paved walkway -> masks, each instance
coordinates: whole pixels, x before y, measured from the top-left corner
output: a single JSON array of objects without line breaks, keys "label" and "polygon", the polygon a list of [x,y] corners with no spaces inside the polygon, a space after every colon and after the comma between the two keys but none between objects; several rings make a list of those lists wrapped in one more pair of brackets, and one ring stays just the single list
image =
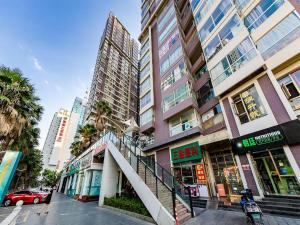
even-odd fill
[{"label": "paved walkway", "polygon": [[[247,225],[245,215],[241,212],[230,211],[218,210],[201,210],[200,215],[192,219],[185,223],[183,224],[186,225]],[[295,218],[279,217],[277,216],[263,214],[264,225],[300,225],[300,217],[299,219]]]},{"label": "paved walkway", "polygon": [[[20,214],[17,220],[17,225],[99,225],[154,225],[151,223],[147,222],[107,209],[102,208],[97,206],[97,202],[83,203],[70,198],[63,195],[55,192],[53,195],[52,200],[49,206],[49,214],[44,214],[38,215],[37,213],[41,211],[45,204],[33,205],[24,205]],[[5,209],[12,209],[15,207],[9,207]],[[0,212],[3,210],[1,207]]]}]

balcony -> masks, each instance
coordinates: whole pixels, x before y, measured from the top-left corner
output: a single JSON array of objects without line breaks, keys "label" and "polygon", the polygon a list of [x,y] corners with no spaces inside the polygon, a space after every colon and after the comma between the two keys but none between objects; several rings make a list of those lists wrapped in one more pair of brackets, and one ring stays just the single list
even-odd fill
[{"label": "balcony", "polygon": [[192,74],[195,74],[199,68],[201,68],[205,63],[204,55],[202,53],[201,56],[199,56],[197,60],[192,64],[192,66],[191,70]]},{"label": "balcony", "polygon": [[140,132],[143,133],[147,133],[152,132],[155,128],[154,120],[151,120],[151,121],[145,124],[140,127]]},{"label": "balcony", "polygon": [[190,120],[183,123],[181,123],[171,128],[170,129],[170,135],[171,137],[181,133],[189,130],[199,125],[197,119],[192,119],[194,120]]},{"label": "balcony", "polygon": [[203,133],[207,135],[208,134],[213,133],[220,130],[225,128],[226,127],[225,125],[224,118],[221,112],[213,117],[202,123],[202,128],[204,131]]},{"label": "balcony", "polygon": [[169,107],[168,110],[164,111],[163,116],[163,120],[167,120],[181,112],[187,109],[192,107],[194,108],[198,108],[197,104],[194,98],[195,97],[190,96],[189,97],[179,102],[177,102],[172,105],[172,107]]},{"label": "balcony", "polygon": [[208,71],[207,71],[203,73],[200,78],[196,77],[197,80],[196,81],[193,86],[194,91],[199,91],[200,88],[211,79],[210,78]]}]

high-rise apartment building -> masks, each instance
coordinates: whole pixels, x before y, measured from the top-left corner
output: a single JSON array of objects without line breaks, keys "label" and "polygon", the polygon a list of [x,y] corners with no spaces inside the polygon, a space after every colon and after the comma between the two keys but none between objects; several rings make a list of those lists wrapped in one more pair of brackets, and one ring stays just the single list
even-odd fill
[{"label": "high-rise apartment building", "polygon": [[56,170],[59,166],[60,156],[62,153],[66,135],[68,126],[69,125],[70,113],[68,110],[64,109],[60,109],[59,111],[54,114],[52,121],[50,125],[46,139],[43,148],[42,152],[43,154],[43,168],[46,169]]},{"label": "high-rise apartment building", "polygon": [[[220,102],[229,136],[232,143],[232,152],[234,156],[234,166],[230,168],[223,168],[225,179],[229,169],[235,173],[236,179],[229,179],[227,194],[233,196],[239,188],[234,183],[240,179],[241,186],[251,188],[254,194],[261,198],[269,194],[284,195],[300,195],[300,163],[300,127],[299,123],[300,93],[300,21],[299,13],[300,5],[296,1],[280,0],[269,0],[251,1],[239,0],[235,1],[227,0],[218,1],[214,0],[203,1],[197,0],[190,0],[200,41],[203,48],[208,70],[211,78],[214,91]],[[216,166],[212,165],[214,172],[219,164],[224,164],[224,160],[216,158]],[[216,183],[221,183],[221,179],[215,179]]]},{"label": "high-rise apartment building", "polygon": [[300,67],[300,35],[299,5],[294,1],[282,0],[238,1],[224,0],[192,1],[178,0],[143,0],[142,5],[142,31],[139,39],[141,43],[140,100],[140,132],[150,137],[144,151],[147,156],[155,158],[157,162],[173,173],[178,181],[197,187],[201,196],[216,196],[233,201],[238,201],[240,190],[247,187],[252,189],[255,196],[262,198],[268,194],[299,195],[300,165],[299,109],[300,89],[299,75]]},{"label": "high-rise apartment building", "polygon": [[57,170],[60,171],[63,167],[71,158],[70,149],[71,144],[74,140],[78,134],[79,127],[83,124],[84,115],[85,111],[85,104],[83,100],[77,97],[76,96],[71,112],[67,111],[69,110],[61,109],[55,113],[50,126],[43,149],[43,164],[45,169]]},{"label": "high-rise apartment building", "polygon": [[132,117],[137,118],[138,102],[138,43],[131,38],[130,34],[118,19],[111,13],[110,13],[102,36],[99,48],[92,82],[88,101],[86,117],[89,117],[93,105],[96,101],[103,100],[109,103],[112,109],[112,117],[117,120],[124,121]]}]

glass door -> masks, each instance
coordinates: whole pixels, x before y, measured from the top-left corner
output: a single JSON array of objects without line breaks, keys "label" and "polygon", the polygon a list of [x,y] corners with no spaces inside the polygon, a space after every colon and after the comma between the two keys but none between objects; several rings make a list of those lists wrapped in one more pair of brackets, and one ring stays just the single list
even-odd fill
[{"label": "glass door", "polygon": [[290,164],[282,148],[277,149],[267,150],[266,151],[252,154],[254,159],[261,183],[266,194],[292,195],[300,195],[300,188],[294,173],[293,169]]}]

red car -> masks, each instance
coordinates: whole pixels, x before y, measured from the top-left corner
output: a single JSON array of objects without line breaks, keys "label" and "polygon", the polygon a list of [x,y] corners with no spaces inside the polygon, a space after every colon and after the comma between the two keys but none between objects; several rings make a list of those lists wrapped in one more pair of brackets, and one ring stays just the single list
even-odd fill
[{"label": "red car", "polygon": [[30,203],[37,204],[41,202],[46,198],[48,194],[46,193],[40,193],[28,191],[18,191],[20,192],[11,193],[6,195],[3,202],[4,206],[6,206],[6,207],[12,204],[16,204],[19,200],[21,200],[25,203]]}]

